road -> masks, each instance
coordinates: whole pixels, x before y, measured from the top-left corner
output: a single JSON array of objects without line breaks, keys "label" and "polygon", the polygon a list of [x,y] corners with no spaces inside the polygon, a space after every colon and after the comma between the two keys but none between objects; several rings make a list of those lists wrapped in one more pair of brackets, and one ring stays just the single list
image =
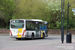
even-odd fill
[{"label": "road", "polygon": [[[2,36],[1,34],[0,39],[0,50],[50,50],[50,49],[54,50],[58,50],[63,49],[61,50],[68,49],[69,49],[73,50],[71,49],[75,50],[75,36],[74,34],[72,40],[74,41],[70,44],[68,44],[65,42],[66,38],[65,40],[64,38],[64,44],[61,43],[61,35],[50,35],[44,39],[39,39],[31,40],[27,39],[29,40],[17,40],[14,38],[10,38],[10,36],[6,36],[4,35]],[[60,48],[60,46],[61,46],[61,47]],[[67,47],[68,48],[66,48],[66,47]],[[69,48],[70,47],[72,48]]]}]

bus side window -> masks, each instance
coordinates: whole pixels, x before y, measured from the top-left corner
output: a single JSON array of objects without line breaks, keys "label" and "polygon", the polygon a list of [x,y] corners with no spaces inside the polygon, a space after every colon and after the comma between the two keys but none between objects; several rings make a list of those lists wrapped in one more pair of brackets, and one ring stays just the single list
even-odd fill
[{"label": "bus side window", "polygon": [[39,30],[42,30],[42,27],[40,23],[39,26]]},{"label": "bus side window", "polygon": [[31,25],[31,30],[35,30],[35,24],[33,22],[29,25]]},{"label": "bus side window", "polygon": [[30,22],[27,21],[26,25],[26,29],[29,30],[30,30]]}]

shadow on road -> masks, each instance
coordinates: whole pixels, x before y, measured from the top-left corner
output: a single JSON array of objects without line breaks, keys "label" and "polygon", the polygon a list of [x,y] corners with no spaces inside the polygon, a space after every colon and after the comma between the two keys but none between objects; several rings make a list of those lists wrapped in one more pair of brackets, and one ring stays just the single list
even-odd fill
[{"label": "shadow on road", "polygon": [[61,38],[51,37],[49,38],[44,38],[47,40],[54,40],[59,39]]},{"label": "shadow on road", "polygon": [[[62,39],[59,37],[47,37],[43,39],[41,38],[36,38],[33,40],[53,40]],[[29,40],[33,41],[30,39],[16,39],[13,41],[31,41]]]}]

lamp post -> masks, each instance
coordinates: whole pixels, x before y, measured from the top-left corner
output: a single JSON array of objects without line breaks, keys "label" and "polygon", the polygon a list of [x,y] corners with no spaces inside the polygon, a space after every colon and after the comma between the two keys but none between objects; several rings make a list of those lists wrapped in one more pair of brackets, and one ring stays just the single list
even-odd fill
[{"label": "lamp post", "polygon": [[70,6],[68,1],[68,5],[67,14],[67,30],[66,39],[66,43],[71,43],[71,38],[72,40],[71,32],[70,34],[68,30],[69,20],[69,8],[71,5]]},{"label": "lamp post", "polygon": [[69,20],[69,8],[71,5],[70,6],[68,1],[68,5],[67,14],[67,32],[68,34],[68,30]]},{"label": "lamp post", "polygon": [[61,40],[63,44],[64,38],[64,10],[65,12],[64,7],[64,0],[61,0]]}]

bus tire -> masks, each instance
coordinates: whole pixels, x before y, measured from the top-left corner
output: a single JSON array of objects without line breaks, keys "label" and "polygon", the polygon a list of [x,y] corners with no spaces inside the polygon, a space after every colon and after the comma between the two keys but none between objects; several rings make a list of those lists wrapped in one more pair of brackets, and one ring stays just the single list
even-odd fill
[{"label": "bus tire", "polygon": [[34,34],[31,35],[31,40],[34,40]]},{"label": "bus tire", "polygon": [[43,32],[43,40],[45,38],[45,34]]}]

